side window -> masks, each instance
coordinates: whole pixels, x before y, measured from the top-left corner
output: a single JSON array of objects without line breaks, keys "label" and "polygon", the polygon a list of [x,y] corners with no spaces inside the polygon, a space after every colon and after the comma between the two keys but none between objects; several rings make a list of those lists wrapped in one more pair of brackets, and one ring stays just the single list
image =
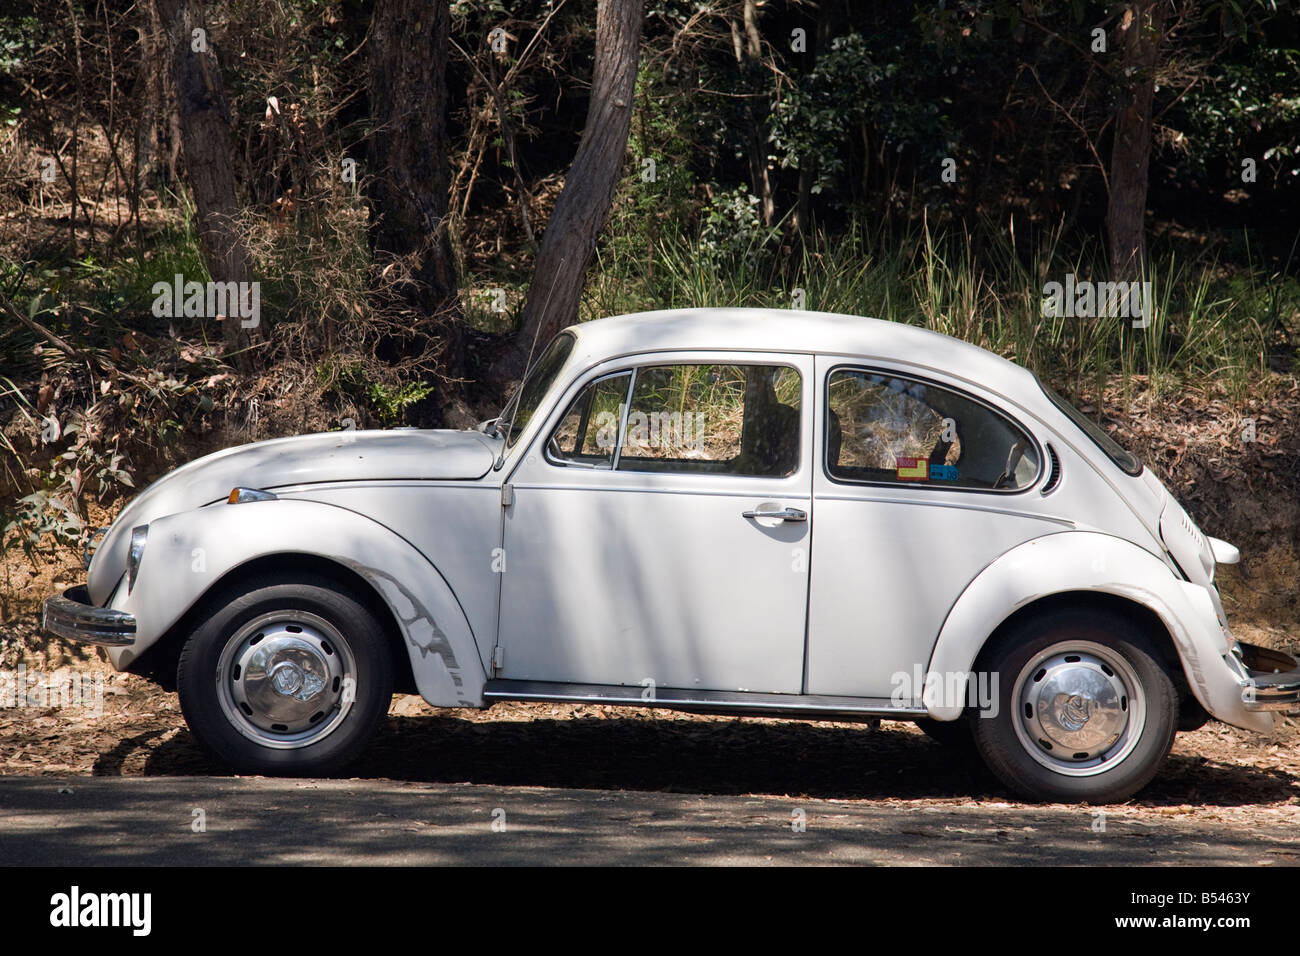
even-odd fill
[{"label": "side window", "polygon": [[918,380],[861,370],[837,369],[830,374],[827,390],[826,468],[832,478],[849,481],[920,483],[932,486],[988,490],[1018,490],[1030,486],[1039,474],[1040,464],[1034,443],[1020,427],[985,405],[959,393]]},{"label": "side window", "polygon": [[621,415],[632,373],[626,372],[601,378],[587,385],[574,400],[548,440],[547,451],[550,458],[558,463],[583,465],[600,468],[612,468],[614,458]]},{"label": "side window", "polygon": [[696,364],[645,367],[637,370],[622,446],[616,464],[617,470],[783,477],[796,471],[799,463],[800,403],[800,377],[795,369],[779,366]]}]

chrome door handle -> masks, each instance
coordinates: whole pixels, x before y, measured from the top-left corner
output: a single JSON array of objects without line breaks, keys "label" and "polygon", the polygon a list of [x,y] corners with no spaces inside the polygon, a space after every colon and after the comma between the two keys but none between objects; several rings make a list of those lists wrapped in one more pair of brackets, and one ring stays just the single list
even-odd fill
[{"label": "chrome door handle", "polygon": [[742,512],[742,517],[749,519],[758,518],[765,518],[789,521],[807,521],[807,512],[794,508],[785,508],[780,510],[770,511],[760,511],[754,510]]}]

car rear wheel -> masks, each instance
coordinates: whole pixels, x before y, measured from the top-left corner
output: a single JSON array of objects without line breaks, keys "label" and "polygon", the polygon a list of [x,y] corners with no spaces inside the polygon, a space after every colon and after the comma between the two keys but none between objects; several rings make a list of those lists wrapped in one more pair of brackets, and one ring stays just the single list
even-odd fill
[{"label": "car rear wheel", "polygon": [[998,674],[998,707],[995,713],[979,713],[973,721],[974,740],[990,769],[1008,787],[1029,799],[1100,803],[1123,801],[1150,782],[1172,745],[1178,721],[1178,695],[1157,651],[1138,628],[1121,616],[1086,609],[1066,609],[1026,621],[1005,634],[981,656],[979,667]]},{"label": "car rear wheel", "polygon": [[325,578],[301,576],[270,581],[231,591],[215,601],[182,650],[176,677],[183,714],[198,741],[219,760],[238,771],[279,775],[311,775],[332,772],[356,757],[371,737],[392,700],[392,663],[382,624],[362,599]]}]

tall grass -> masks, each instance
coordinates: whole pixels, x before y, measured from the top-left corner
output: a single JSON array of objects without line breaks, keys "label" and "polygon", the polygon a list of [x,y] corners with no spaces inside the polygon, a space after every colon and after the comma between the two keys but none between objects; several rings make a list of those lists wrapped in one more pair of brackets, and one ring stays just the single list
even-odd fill
[{"label": "tall grass", "polygon": [[1121,315],[1086,318],[1051,315],[1044,308],[1044,285],[1073,273],[1077,281],[1106,281],[1104,252],[1095,245],[1067,250],[1056,230],[1017,236],[1014,222],[1001,229],[985,224],[975,232],[938,232],[923,223],[905,235],[873,234],[858,224],[837,235],[819,234],[778,248],[760,233],[739,253],[724,255],[697,239],[660,234],[654,271],[624,253],[605,254],[591,274],[583,304],[583,319],[653,309],[716,306],[790,307],[875,317],[924,327],[968,341],[1007,357],[1074,392],[1092,391],[1119,376],[1127,393],[1137,381],[1152,389],[1224,389],[1233,398],[1243,397],[1266,370],[1269,352],[1284,342],[1300,310],[1300,283],[1253,260],[1229,269],[1214,258],[1188,259],[1174,249],[1154,249],[1149,268],[1153,309],[1144,329]]}]

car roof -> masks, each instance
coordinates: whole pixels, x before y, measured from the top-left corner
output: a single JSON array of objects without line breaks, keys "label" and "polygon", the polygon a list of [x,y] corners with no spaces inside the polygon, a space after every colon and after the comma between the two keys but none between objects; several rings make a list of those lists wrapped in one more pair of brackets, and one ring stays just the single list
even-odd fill
[{"label": "car roof", "polygon": [[1045,398],[1032,372],[978,346],[924,328],[885,320],[820,312],[759,308],[695,308],[637,313],[588,321],[569,328],[579,335],[575,354],[583,367],[612,358],[649,351],[686,350],[736,350],[845,355],[909,364],[919,370],[960,378],[1000,394],[1019,404],[1041,409]]}]

